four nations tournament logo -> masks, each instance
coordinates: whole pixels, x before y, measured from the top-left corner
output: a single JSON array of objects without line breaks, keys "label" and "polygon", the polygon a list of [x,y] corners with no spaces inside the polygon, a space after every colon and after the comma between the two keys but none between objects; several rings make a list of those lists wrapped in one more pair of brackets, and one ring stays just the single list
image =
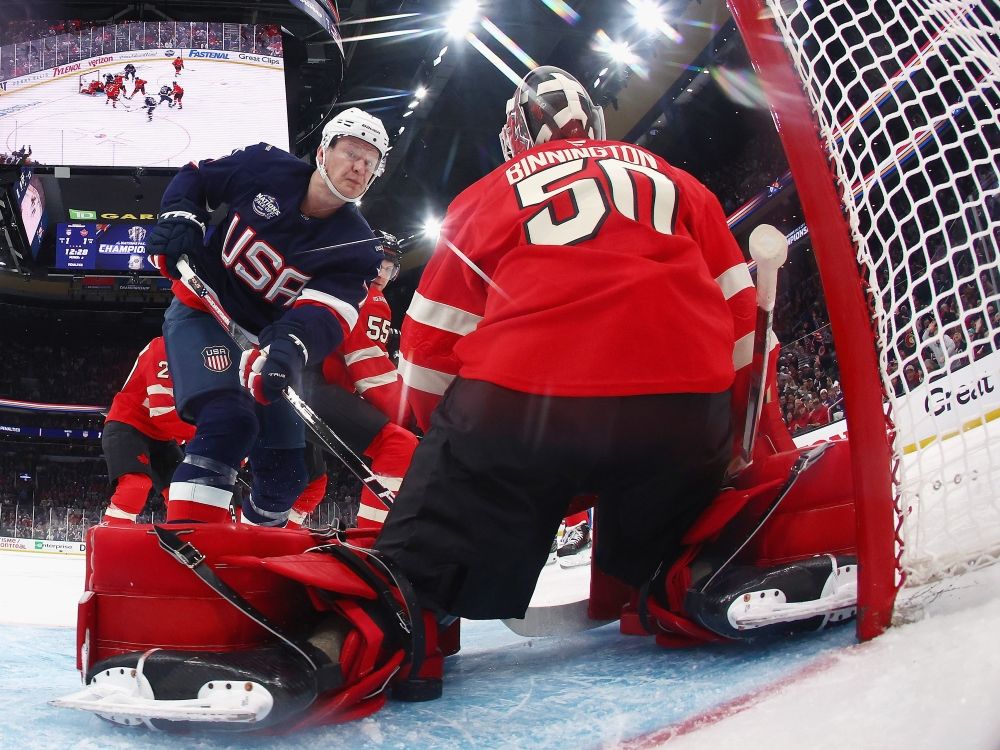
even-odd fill
[{"label": "four nations tournament logo", "polygon": [[204,366],[208,369],[214,372],[224,372],[230,367],[232,363],[228,349],[224,346],[210,346],[204,348],[202,352]]},{"label": "four nations tournament logo", "polygon": [[280,214],[280,209],[277,201],[274,197],[259,192],[253,201],[253,211],[265,219],[272,219],[277,218]]}]

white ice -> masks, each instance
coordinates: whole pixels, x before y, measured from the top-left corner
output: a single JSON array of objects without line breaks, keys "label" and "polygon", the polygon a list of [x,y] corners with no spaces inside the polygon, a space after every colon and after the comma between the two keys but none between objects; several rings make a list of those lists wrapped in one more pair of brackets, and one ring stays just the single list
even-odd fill
[{"label": "white ice", "polygon": [[[1000,746],[1000,714],[994,709],[1000,690],[1000,650],[995,643],[1000,617],[1000,566],[993,566],[917,593],[925,605],[922,620],[895,628],[871,642],[858,645],[847,628],[807,637],[773,649],[709,648],[668,653],[647,640],[620,636],[613,625],[566,639],[520,639],[496,623],[463,623],[463,651],[448,662],[445,698],[433,704],[390,704],[378,714],[361,722],[309,732],[309,737],[260,740],[206,737],[189,746],[219,748],[260,747],[293,748],[318,742],[357,747],[530,747],[729,748],[864,750],[871,748],[995,750]],[[173,739],[123,730],[83,714],[46,707],[45,700],[75,690],[79,682],[72,665],[74,606],[83,586],[84,558],[0,551],[0,623],[0,629],[9,661],[0,680],[0,748],[34,737],[48,745],[84,748],[176,747]],[[575,595],[585,583],[584,567],[565,571],[554,565],[546,568],[538,591],[557,599]]]}]

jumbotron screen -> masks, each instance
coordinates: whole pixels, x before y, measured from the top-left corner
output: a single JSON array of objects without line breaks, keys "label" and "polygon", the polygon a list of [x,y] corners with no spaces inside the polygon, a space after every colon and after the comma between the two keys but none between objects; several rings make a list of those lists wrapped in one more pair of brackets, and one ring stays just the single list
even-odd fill
[{"label": "jumbotron screen", "polygon": [[76,223],[58,223],[56,231],[56,246],[55,269],[69,271],[100,271],[142,273],[147,274],[156,273],[156,269],[145,256],[145,240],[152,223],[131,222],[127,223],[110,223],[80,222]]},{"label": "jumbotron screen", "polygon": [[263,141],[288,150],[289,139],[281,30],[274,25],[194,22],[137,22],[86,28],[33,41],[0,45],[0,152],[31,146],[33,160],[44,165],[139,167],[180,167],[189,161],[224,156],[236,148]]}]

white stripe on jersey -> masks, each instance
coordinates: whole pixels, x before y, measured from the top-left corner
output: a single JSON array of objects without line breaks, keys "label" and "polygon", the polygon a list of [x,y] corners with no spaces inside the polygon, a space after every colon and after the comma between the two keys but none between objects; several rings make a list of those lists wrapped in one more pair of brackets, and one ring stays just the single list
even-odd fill
[{"label": "white stripe on jersey", "polygon": [[380,375],[368,377],[355,381],[355,387],[359,393],[363,393],[372,388],[379,387],[397,382],[397,372],[394,371]]},{"label": "white stripe on jersey", "polygon": [[726,299],[729,300],[737,294],[747,288],[753,288],[753,283],[747,263],[740,263],[729,268],[715,279],[722,291]]},{"label": "white stripe on jersey", "polygon": [[385,356],[385,352],[378,347],[373,346],[351,352],[344,355],[345,364],[349,365],[369,359]]},{"label": "white stripe on jersey", "polygon": [[383,523],[388,515],[388,511],[370,507],[362,503],[359,507],[357,514],[357,518],[361,518],[372,521]]},{"label": "white stripe on jersey", "polygon": [[312,289],[306,288],[301,292],[296,301],[308,300],[319,303],[328,307],[347,323],[349,330],[353,330],[358,320],[359,315],[358,310],[346,302],[332,295]]},{"label": "white stripe on jersey", "polygon": [[415,293],[406,315],[419,323],[445,331],[463,336],[473,331],[482,319],[482,317],[453,306],[433,301],[419,294]]},{"label": "white stripe on jersey", "polygon": [[[738,371],[742,368],[747,366],[751,363],[753,356],[753,352],[754,332],[750,332],[736,341],[733,358],[734,369]],[[771,334],[771,342],[769,354],[779,347],[780,343],[776,337]]]},{"label": "white stripe on jersey", "polygon": [[455,375],[424,367],[408,362],[401,353],[398,364],[398,370],[406,386],[420,391],[437,395],[442,395],[454,379]]}]

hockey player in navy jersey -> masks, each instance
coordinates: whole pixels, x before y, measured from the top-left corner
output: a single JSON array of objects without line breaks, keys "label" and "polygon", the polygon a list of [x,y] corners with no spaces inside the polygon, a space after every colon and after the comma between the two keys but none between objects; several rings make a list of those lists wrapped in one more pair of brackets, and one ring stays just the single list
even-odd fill
[{"label": "hockey player in navy jersey", "polygon": [[[224,158],[184,166],[165,191],[160,218],[146,246],[162,274],[177,280],[176,260],[186,254],[203,279],[215,290],[232,318],[259,338],[259,348],[242,354],[194,295],[179,280],[173,283],[175,299],[165,315],[164,332],[179,413],[198,428],[171,486],[167,520],[226,521],[239,462],[249,455],[253,476],[253,497],[244,503],[243,519],[256,524],[283,525],[293,502],[306,485],[303,424],[280,396],[285,385],[297,385],[305,363],[318,363],[343,340],[358,320],[358,309],[381,262],[374,234],[354,204],[382,172],[389,141],[381,120],[354,107],[336,116],[324,129],[315,169],[270,144],[256,144]],[[209,211],[223,203],[229,206],[226,218],[205,241]]]}]

